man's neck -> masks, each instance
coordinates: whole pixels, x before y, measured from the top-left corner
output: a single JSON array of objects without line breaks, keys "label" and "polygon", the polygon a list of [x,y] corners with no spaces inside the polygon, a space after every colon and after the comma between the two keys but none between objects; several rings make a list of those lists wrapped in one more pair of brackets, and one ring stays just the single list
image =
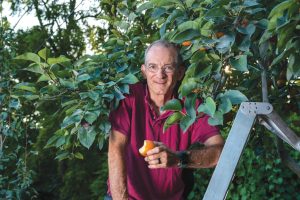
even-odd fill
[{"label": "man's neck", "polygon": [[160,112],[160,108],[165,105],[166,102],[172,98],[172,95],[171,94],[167,95],[151,95],[150,93],[150,99],[151,103],[157,114],[163,114],[161,113]]}]

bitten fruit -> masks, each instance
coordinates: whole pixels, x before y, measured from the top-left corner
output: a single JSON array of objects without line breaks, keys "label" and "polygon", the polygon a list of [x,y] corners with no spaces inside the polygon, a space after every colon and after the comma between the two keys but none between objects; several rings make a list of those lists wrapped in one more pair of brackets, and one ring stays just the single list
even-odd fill
[{"label": "bitten fruit", "polygon": [[147,156],[147,152],[155,147],[155,143],[154,145],[153,141],[149,140],[144,140],[144,145],[139,149],[139,153],[143,156],[145,156],[143,157]]}]

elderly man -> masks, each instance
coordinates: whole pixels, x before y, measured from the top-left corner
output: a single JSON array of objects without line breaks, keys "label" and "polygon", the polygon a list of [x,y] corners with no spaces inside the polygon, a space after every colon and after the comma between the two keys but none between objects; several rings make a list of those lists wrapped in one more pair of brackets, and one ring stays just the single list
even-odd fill
[{"label": "elderly man", "polygon": [[[215,166],[219,158],[223,145],[224,141],[217,128],[208,124],[208,115],[201,116],[184,134],[178,124],[174,124],[163,133],[163,127],[165,120],[174,112],[170,111],[161,112],[160,108],[169,100],[176,97],[176,93],[175,89],[177,84],[182,78],[184,74],[184,68],[181,56],[178,48],[173,44],[163,40],[159,40],[151,44],[147,49],[145,53],[145,63],[140,67],[146,83],[138,83],[130,86],[130,94],[125,99],[121,101],[119,107],[110,113],[110,119],[112,126],[112,131],[109,140],[108,162],[109,170],[108,193],[114,200],[125,199],[156,200],[176,200],[184,199],[184,192],[185,186],[182,175],[183,168],[207,168]],[[146,139],[155,141],[155,148],[147,152],[147,156],[145,158],[140,155],[138,150]],[[205,146],[200,149],[188,150],[193,143],[201,143]]]}]

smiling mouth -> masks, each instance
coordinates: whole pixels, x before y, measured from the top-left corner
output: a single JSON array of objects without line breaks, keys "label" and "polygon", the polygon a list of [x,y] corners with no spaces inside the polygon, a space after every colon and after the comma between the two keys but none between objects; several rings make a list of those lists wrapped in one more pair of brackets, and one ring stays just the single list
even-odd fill
[{"label": "smiling mouth", "polygon": [[162,85],[167,83],[165,82],[154,82],[157,84],[162,84]]}]

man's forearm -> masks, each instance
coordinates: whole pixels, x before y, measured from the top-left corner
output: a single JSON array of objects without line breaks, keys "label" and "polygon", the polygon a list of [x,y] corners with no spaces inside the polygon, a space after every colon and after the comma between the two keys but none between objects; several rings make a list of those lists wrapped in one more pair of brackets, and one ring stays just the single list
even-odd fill
[{"label": "man's forearm", "polygon": [[115,147],[112,143],[109,147],[108,158],[109,176],[110,188],[111,194],[113,199],[119,200],[128,199],[127,183],[126,172],[125,158],[124,151],[122,148]]},{"label": "man's forearm", "polygon": [[203,147],[200,149],[191,150],[187,151],[188,153],[188,162],[187,167],[190,168],[207,168],[214,167],[217,163],[219,159],[220,155],[222,151],[223,145],[213,145],[211,146],[207,146]]}]

